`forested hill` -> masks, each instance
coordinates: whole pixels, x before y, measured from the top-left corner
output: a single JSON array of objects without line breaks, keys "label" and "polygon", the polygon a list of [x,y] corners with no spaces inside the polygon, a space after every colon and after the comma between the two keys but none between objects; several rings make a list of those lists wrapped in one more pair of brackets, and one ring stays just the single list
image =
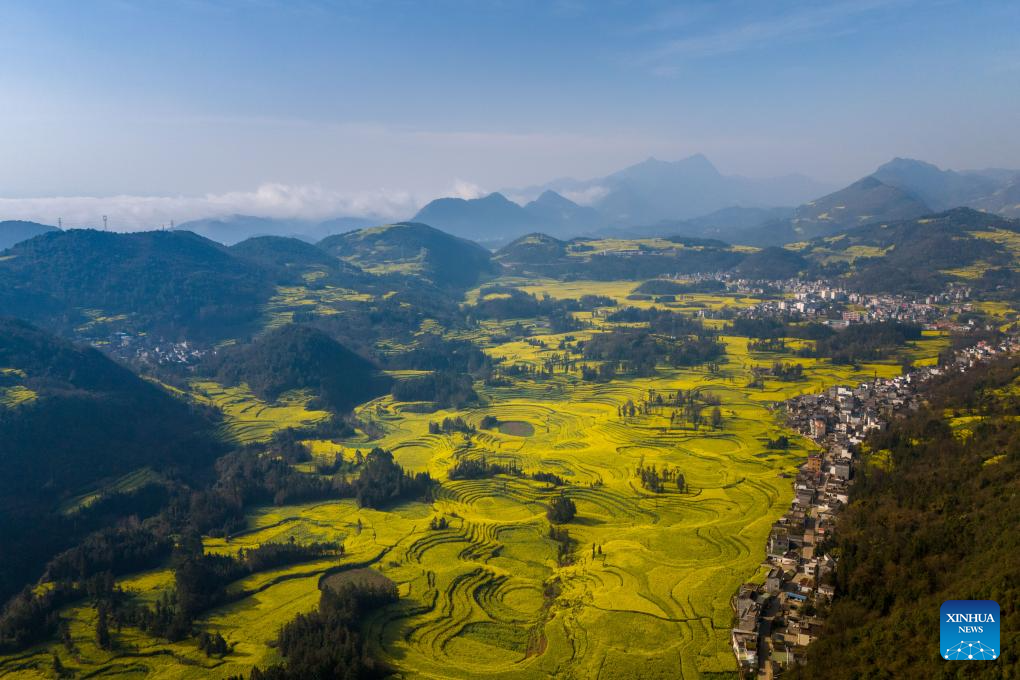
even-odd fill
[{"label": "forested hill", "polygon": [[95,349],[78,348],[21,321],[0,318],[0,548],[5,556],[0,562],[0,600],[5,599],[11,586],[73,538],[73,532],[64,527],[62,536],[48,530],[61,503],[112,479],[146,468],[159,472],[186,473],[211,463],[225,449],[216,436],[217,425],[212,419],[105,357]]},{"label": "forested hill", "polygon": [[[1020,664],[1020,546],[1016,530],[1020,517],[1020,360],[1011,359],[950,376],[932,389],[929,406],[915,416],[871,437],[865,466],[859,472],[850,503],[837,524],[837,550],[841,558],[837,574],[837,596],[821,638],[808,647],[808,665],[794,673],[794,678],[842,678],[947,677],[992,678],[1015,677]],[[939,658],[939,609],[942,601],[956,599],[993,599],[1001,606],[1001,656],[997,661],[954,665]]]},{"label": "forested hill", "polygon": [[828,276],[843,275],[850,287],[866,292],[919,293],[939,292],[954,278],[960,278],[954,271],[974,266],[973,273],[965,272],[967,284],[979,289],[992,290],[1015,268],[1015,255],[1012,244],[1020,241],[1020,222],[966,208],[959,208],[914,219],[872,224],[849,230],[831,237],[808,242],[800,253],[817,263],[829,263],[824,269]]},{"label": "forested hill", "polygon": [[389,380],[380,374],[372,364],[319,330],[304,326],[291,324],[273,330],[251,344],[225,350],[208,361],[204,368],[220,380],[229,384],[245,383],[260,397],[272,401],[286,391],[308,389],[323,400],[325,406],[336,411],[345,411],[358,404],[380,395],[389,388]]},{"label": "forested hill", "polygon": [[271,280],[260,266],[231,254],[225,247],[189,232],[158,231],[123,234],[84,229],[61,232],[50,232],[14,246],[0,260],[0,311],[64,332],[98,320],[123,317],[118,324],[126,330],[142,330],[175,338],[219,338],[251,328],[273,289]]},{"label": "forested hill", "polygon": [[908,191],[885,183],[873,176],[868,176],[836,192],[799,206],[791,218],[769,223],[757,228],[745,231],[736,237],[739,242],[757,245],[774,245],[826,236],[859,226],[879,221],[890,221],[908,219],[932,212],[931,208]]},{"label": "forested hill", "polygon": [[342,261],[314,245],[293,237],[271,236],[261,236],[247,239],[228,248],[232,254],[258,264],[274,274],[278,282],[301,285],[311,281],[321,285],[329,284],[351,288],[359,288],[371,285],[374,278],[352,264]]},{"label": "forested hill", "polygon": [[317,245],[325,251],[375,273],[398,273],[417,274],[442,287],[462,288],[474,285],[479,279],[495,270],[489,251],[474,242],[456,237],[424,224],[416,223],[397,223],[328,237]]},{"label": "forested hill", "polygon": [[750,254],[733,269],[734,274],[742,278],[757,279],[783,279],[795,277],[808,266],[807,260],[797,252],[778,247],[772,246]]},{"label": "forested hill", "polygon": [[665,275],[703,273],[729,270],[742,261],[747,255],[718,240],[678,236],[644,241],[635,241],[624,239],[593,239],[579,238],[566,242],[541,234],[531,234],[520,238],[497,251],[494,258],[504,267],[504,272],[519,276],[537,276],[564,279],[588,279],[599,280],[642,279]]}]

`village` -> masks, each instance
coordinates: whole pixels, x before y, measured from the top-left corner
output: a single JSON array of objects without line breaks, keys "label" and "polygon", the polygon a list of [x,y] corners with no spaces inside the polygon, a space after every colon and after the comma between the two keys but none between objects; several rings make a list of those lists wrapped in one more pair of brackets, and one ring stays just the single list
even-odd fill
[{"label": "village", "polygon": [[919,407],[921,388],[928,379],[952,371],[965,371],[974,365],[1020,349],[1020,338],[1013,336],[995,345],[983,342],[955,353],[950,364],[920,368],[893,379],[880,379],[853,387],[835,386],[820,394],[799,396],[784,403],[788,426],[819,444],[820,452],[811,454],[799,470],[794,481],[795,496],[789,511],[773,525],[767,543],[767,555],[761,569],[766,575],[764,583],[745,583],[731,601],[735,619],[730,641],[743,677],[773,678],[803,659],[807,645],[817,638],[824,623],[825,614],[836,593],[834,585],[837,560],[825,550],[832,537],[838,512],[848,503],[856,468],[860,463],[858,448],[871,431],[884,429],[892,418],[904,416]]},{"label": "village", "polygon": [[842,289],[824,281],[805,281],[795,280],[772,282],[738,280],[731,283],[735,290],[749,294],[764,295],[769,289],[782,291],[782,297],[765,300],[745,311],[745,315],[754,318],[791,316],[820,321],[835,328],[842,328],[855,323],[874,323],[890,321],[919,325],[930,329],[953,330],[968,330],[975,322],[961,323],[949,320],[972,311],[969,301],[972,290],[954,283],[941,293],[915,296],[884,294],[869,294]]}]

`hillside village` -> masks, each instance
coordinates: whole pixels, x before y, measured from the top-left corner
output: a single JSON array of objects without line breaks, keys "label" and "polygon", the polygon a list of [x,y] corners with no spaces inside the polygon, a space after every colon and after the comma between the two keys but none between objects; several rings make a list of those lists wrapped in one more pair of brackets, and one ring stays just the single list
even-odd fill
[{"label": "hillside village", "polygon": [[770,288],[780,290],[785,297],[778,299],[769,299],[747,309],[744,313],[751,317],[794,315],[823,321],[834,328],[842,328],[853,323],[870,323],[893,321],[946,330],[965,330],[970,326],[949,321],[950,317],[971,311],[971,288],[953,284],[941,293],[925,295],[867,294],[837,287],[824,280],[814,281],[793,280],[773,282],[738,280],[731,283],[735,291],[751,294],[763,294]]},{"label": "hillside village", "polygon": [[785,402],[787,425],[817,443],[822,451],[810,455],[798,472],[794,484],[795,497],[789,511],[772,526],[767,544],[767,556],[761,567],[767,574],[763,584],[745,583],[731,601],[736,619],[730,641],[744,677],[772,678],[803,659],[806,646],[818,637],[824,624],[824,613],[834,596],[836,561],[823,547],[834,531],[838,511],[848,503],[856,466],[860,464],[858,448],[871,431],[884,429],[891,418],[900,417],[919,407],[924,383],[931,378],[952,371],[964,371],[992,358],[1020,350],[1020,337],[1013,336],[994,346],[984,342],[956,352],[950,364],[920,368],[902,376],[863,383],[855,388],[837,385],[820,394],[803,395]]}]

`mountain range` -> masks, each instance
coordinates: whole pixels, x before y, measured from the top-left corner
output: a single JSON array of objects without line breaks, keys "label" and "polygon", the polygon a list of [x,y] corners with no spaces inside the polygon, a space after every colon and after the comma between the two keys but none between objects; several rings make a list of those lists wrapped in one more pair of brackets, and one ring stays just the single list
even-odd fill
[{"label": "mountain range", "polygon": [[[912,159],[896,158],[844,188],[795,207],[787,218],[769,219],[760,211],[756,214],[744,210],[729,216],[728,229],[716,227],[710,234],[734,242],[760,246],[777,245],[827,236],[868,224],[902,221],[959,207],[967,207],[1007,217],[1020,216],[1020,172],[1000,169],[969,171],[943,170],[929,163]],[[673,225],[684,233],[690,222]],[[688,233],[700,233],[696,228]]]},{"label": "mountain range", "polygon": [[538,231],[559,236],[569,236],[590,231],[606,224],[606,218],[593,208],[581,206],[553,191],[547,190],[534,200],[523,206],[508,199],[501,193],[493,193],[478,199],[443,198],[432,201],[419,211],[413,218],[413,222],[429,224],[452,234],[484,242],[506,241],[527,232]]},{"label": "mountain range", "polygon": [[[1008,217],[1020,217],[1020,171],[1003,169],[955,171],[915,159],[895,158],[848,186],[837,190],[800,175],[758,179],[721,174],[705,156],[699,154],[673,162],[651,158],[606,176],[589,180],[559,179],[544,185],[491,193],[478,199],[439,198],[422,207],[411,220],[495,248],[528,233],[542,233],[562,239],[583,235],[634,237],[678,235],[721,239],[728,242],[764,246],[807,240],[873,222],[901,220],[958,207],[968,207]],[[289,236],[313,243],[383,222],[373,217],[340,217],[324,221],[274,218],[236,214],[181,223],[176,230],[193,232],[227,246],[258,236]],[[0,250],[55,228],[33,222],[0,222]]]},{"label": "mountain range", "polygon": [[[798,175],[774,178],[755,179],[721,174],[705,156],[699,154],[679,161],[663,161],[651,158],[607,176],[583,181],[564,178],[542,186],[506,192],[516,196],[537,196],[523,205],[510,201],[503,193],[494,193],[478,199],[437,199],[420,210],[413,220],[480,241],[507,241],[528,232],[541,232],[560,237],[567,237],[613,229],[620,230],[672,220],[686,220],[736,206],[764,209],[796,204],[824,193],[830,187]],[[591,205],[580,205],[568,197],[587,196]]]},{"label": "mountain range", "polygon": [[[1020,171],[993,169],[969,171],[944,170],[923,161],[895,157],[873,173],[835,191],[800,175],[761,179],[722,175],[702,154],[670,163],[652,158],[602,178],[584,181],[566,179],[509,193],[526,196],[541,190],[538,198],[521,206],[498,192],[475,200],[440,198],[424,207],[414,220],[483,242],[503,242],[529,232],[540,232],[561,238],[586,234],[626,237],[672,235],[718,238],[731,242],[768,246],[814,238],[877,221],[901,220],[958,207],[970,207],[1007,216],[1020,216]],[[592,204],[583,206],[569,199],[585,195]]]},{"label": "mountain range", "polygon": [[328,236],[378,224],[379,220],[366,217],[339,217],[322,221],[295,219],[261,217],[248,215],[235,214],[228,216],[194,220],[177,225],[176,230],[193,232],[224,245],[233,245],[249,238],[261,236],[292,236],[310,242],[316,242]]}]

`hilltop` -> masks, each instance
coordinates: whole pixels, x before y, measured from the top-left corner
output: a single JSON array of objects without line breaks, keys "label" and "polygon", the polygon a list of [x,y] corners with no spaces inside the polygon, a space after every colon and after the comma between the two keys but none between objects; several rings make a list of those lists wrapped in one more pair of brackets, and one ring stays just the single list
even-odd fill
[{"label": "hilltop", "polygon": [[193,232],[224,245],[233,245],[247,239],[263,236],[290,236],[311,242],[319,240],[330,235],[377,224],[379,222],[370,218],[342,217],[319,221],[296,218],[274,218],[235,214],[227,216],[193,220],[177,225],[177,230]]},{"label": "hilltop", "polygon": [[495,252],[495,258],[499,261],[514,264],[547,264],[556,262],[567,256],[567,243],[548,235],[540,233],[532,233],[519,238]]},{"label": "hilltop", "polygon": [[[1015,266],[1015,256],[1009,245],[1020,230],[1020,222],[966,208],[958,208],[941,213],[888,223],[872,224],[804,244],[801,254],[820,265],[828,265],[829,273],[843,273],[848,284],[865,292],[936,292],[953,278],[966,280],[972,285],[981,285],[984,273],[1002,267]],[[977,265],[973,273],[963,270]]]},{"label": "hilltop", "polygon": [[531,231],[540,231],[560,235],[572,235],[596,230],[605,224],[605,218],[596,210],[576,204],[556,192],[547,190],[534,200],[523,206],[508,199],[500,193],[493,193],[478,199],[442,198],[430,202],[415,215],[414,221],[429,224],[453,234],[471,238],[478,241],[505,241]]},{"label": "hilltop", "polygon": [[974,201],[973,207],[990,212],[997,213],[1006,217],[1015,218],[1020,218],[1020,174],[1016,174],[1013,179],[990,195]]},{"label": "hilltop", "polygon": [[943,170],[933,164],[913,159],[895,158],[877,169],[872,176],[886,184],[902,189],[922,201],[933,210],[940,211],[955,207],[970,206],[979,200],[996,192],[1003,185],[999,178],[982,174],[976,171],[962,172]]},{"label": "hilltop", "polygon": [[739,241],[756,245],[775,245],[825,236],[874,222],[908,219],[930,213],[931,209],[915,196],[904,190],[885,183],[873,176],[868,176],[838,191],[797,207],[791,218],[769,223],[741,234]]},{"label": "hilltop", "polygon": [[596,209],[586,206],[582,206],[551,190],[546,190],[539,197],[525,205],[525,209],[532,217],[537,227],[542,230],[563,235],[571,235],[594,231],[607,221]]},{"label": "hilltop", "polygon": [[318,267],[332,268],[338,264],[336,258],[314,245],[293,237],[273,236],[260,236],[249,238],[228,248],[230,252],[268,267],[278,267],[292,269],[306,269]]},{"label": "hilltop", "polygon": [[412,218],[412,222],[432,225],[449,233],[464,237],[469,236],[477,240],[511,238],[517,234],[534,228],[534,221],[531,215],[521,206],[499,193],[492,193],[487,196],[475,199],[447,198],[436,199],[427,204]]},{"label": "hilltop", "polygon": [[48,232],[59,231],[56,227],[41,224],[36,222],[16,220],[10,220],[6,221],[0,221],[0,252],[20,242]]},{"label": "hilltop", "polygon": [[365,229],[329,237],[317,244],[325,251],[372,273],[382,274],[397,273],[420,275],[440,287],[468,287],[475,284],[480,278],[494,270],[490,252],[473,242],[451,235],[425,224],[405,222]]},{"label": "hilltop", "polygon": [[[641,225],[654,225],[660,222],[692,219],[735,206],[758,208],[797,205],[827,192],[831,187],[800,175],[760,178],[752,178],[722,174],[702,153],[670,162],[652,157],[603,177],[586,180],[561,179],[541,186],[521,190],[517,193],[534,195],[544,190],[551,190],[569,196],[590,196],[590,206],[600,214],[607,225],[626,229]],[[722,238],[730,238],[730,233],[719,233]]]},{"label": "hilltop", "polygon": [[293,390],[308,390],[320,398],[327,407],[338,412],[347,411],[355,405],[369,400],[385,392],[390,383],[371,363],[340,344],[321,331],[306,326],[290,324],[271,331],[250,344],[226,349],[218,356],[208,362],[205,369],[226,384],[247,384],[254,394],[271,403],[284,393]]},{"label": "hilltop", "polygon": [[189,232],[161,231],[122,234],[89,230],[52,231],[12,247],[0,262],[0,309],[64,333],[89,324],[130,331],[163,334],[169,337],[216,338],[249,330],[260,314],[260,307],[272,292],[272,284],[261,267],[235,256],[223,246]]},{"label": "hilltop", "polygon": [[252,237],[228,248],[231,253],[243,259],[248,260],[273,273],[279,282],[296,284],[313,283],[320,285],[327,283],[350,288],[371,285],[374,278],[353,264],[343,261],[314,245],[293,237],[271,236]]},{"label": "hilltop", "polygon": [[[705,224],[684,225],[679,230],[669,231],[671,223],[709,216],[716,212],[743,206],[750,212],[801,203],[822,193],[829,187],[798,175],[769,178],[752,178],[724,175],[702,154],[675,161],[667,161],[651,158],[603,177],[583,181],[564,179],[511,193],[536,197],[522,206],[497,192],[478,199],[440,198],[425,206],[413,219],[478,240],[508,240],[536,230],[561,238],[596,233],[646,235],[669,233],[688,235],[713,235],[732,240],[734,228],[725,214],[710,217]],[[590,205],[582,205],[569,198],[589,195]],[[772,220],[785,215],[789,209],[769,216]],[[750,217],[744,217],[744,222],[761,223]]]}]

